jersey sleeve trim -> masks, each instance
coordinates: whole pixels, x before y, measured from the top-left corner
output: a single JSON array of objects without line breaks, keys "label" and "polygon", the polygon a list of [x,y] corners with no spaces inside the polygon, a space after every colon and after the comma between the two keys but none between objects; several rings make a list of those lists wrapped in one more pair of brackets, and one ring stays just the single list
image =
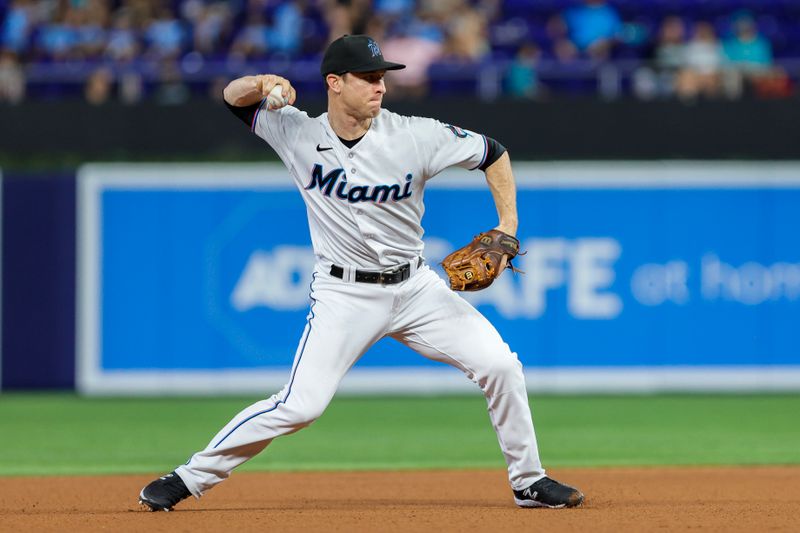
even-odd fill
[{"label": "jersey sleeve trim", "polygon": [[250,127],[251,131],[251,132],[255,132],[255,129],[257,122],[259,114],[264,105],[264,104],[267,100],[267,98],[263,98],[258,108],[255,113]]},{"label": "jersey sleeve trim", "polygon": [[505,147],[494,139],[490,137],[486,137],[488,148],[486,157],[483,164],[479,168],[484,172],[498,160],[499,160],[506,151]]},{"label": "jersey sleeve trim", "polygon": [[484,163],[485,162],[488,150],[488,143],[486,138],[485,135],[480,135],[483,140],[484,148],[482,157],[479,163],[474,167],[470,169],[471,171],[480,168]]}]

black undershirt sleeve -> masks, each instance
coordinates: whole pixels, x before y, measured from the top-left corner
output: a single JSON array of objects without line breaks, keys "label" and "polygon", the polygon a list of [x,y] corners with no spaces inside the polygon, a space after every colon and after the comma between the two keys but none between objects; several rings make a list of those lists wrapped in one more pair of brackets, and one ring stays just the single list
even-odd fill
[{"label": "black undershirt sleeve", "polygon": [[484,171],[495,162],[506,152],[506,148],[501,144],[491,137],[485,136],[487,144],[487,155],[483,164],[479,167],[481,171]]},{"label": "black undershirt sleeve", "polygon": [[260,102],[247,106],[234,106],[225,101],[225,104],[230,111],[239,118],[250,128],[257,111],[261,104]]}]

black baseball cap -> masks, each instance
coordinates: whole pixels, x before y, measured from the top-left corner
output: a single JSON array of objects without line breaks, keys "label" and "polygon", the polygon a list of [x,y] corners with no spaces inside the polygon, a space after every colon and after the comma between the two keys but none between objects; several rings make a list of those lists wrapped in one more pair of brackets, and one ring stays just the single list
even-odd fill
[{"label": "black baseball cap", "polygon": [[320,68],[323,77],[331,73],[340,74],[347,72],[370,72],[380,70],[392,70],[403,69],[406,65],[385,61],[381,51],[376,41],[366,35],[344,35],[331,43],[326,50]]}]

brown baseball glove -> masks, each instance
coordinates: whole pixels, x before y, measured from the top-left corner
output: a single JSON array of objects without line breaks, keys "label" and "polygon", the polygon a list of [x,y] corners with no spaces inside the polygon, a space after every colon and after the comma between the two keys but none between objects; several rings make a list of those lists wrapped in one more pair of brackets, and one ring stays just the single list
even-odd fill
[{"label": "brown baseball glove", "polygon": [[503,258],[507,256],[507,267],[514,271],[519,271],[511,265],[511,261],[519,252],[519,241],[514,237],[496,229],[492,229],[477,236],[466,246],[451,253],[441,263],[450,280],[451,289],[458,291],[475,291],[483,289],[489,286],[499,274]]}]

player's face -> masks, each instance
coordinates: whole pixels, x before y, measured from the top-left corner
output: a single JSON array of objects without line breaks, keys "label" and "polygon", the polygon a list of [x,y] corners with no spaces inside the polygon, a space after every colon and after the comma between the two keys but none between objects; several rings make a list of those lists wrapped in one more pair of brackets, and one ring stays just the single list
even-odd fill
[{"label": "player's face", "polygon": [[367,72],[365,73],[345,73],[342,89],[342,95],[345,103],[355,115],[365,118],[377,116],[380,111],[383,96],[386,92],[384,81],[385,70]]}]

